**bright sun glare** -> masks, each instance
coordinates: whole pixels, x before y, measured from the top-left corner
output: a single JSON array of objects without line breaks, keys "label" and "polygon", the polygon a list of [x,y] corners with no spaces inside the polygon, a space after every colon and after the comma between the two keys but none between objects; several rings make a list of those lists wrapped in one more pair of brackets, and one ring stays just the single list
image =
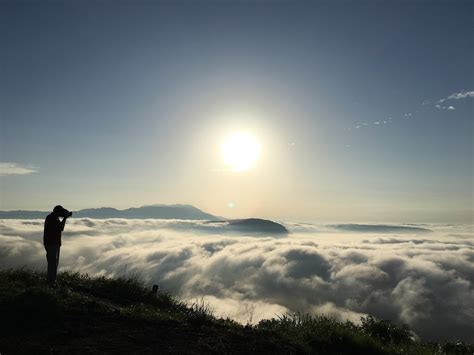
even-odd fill
[{"label": "bright sun glare", "polygon": [[225,165],[235,172],[240,172],[245,171],[252,167],[258,158],[260,154],[261,147],[255,138],[255,137],[246,133],[239,132],[232,134],[225,139],[221,146],[221,151]]}]

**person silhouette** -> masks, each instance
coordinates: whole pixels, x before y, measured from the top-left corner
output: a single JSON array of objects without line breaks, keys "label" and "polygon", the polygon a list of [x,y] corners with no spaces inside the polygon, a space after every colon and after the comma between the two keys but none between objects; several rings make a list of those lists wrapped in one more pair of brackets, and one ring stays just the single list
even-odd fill
[{"label": "person silhouette", "polygon": [[[64,229],[67,218],[71,216],[73,212],[70,212],[58,204],[46,218],[44,225],[44,234],[43,239],[48,267],[47,268],[47,282],[49,285],[54,287],[56,284],[57,269],[59,261],[61,242],[61,236]],[[63,218],[61,222],[59,216]]]}]

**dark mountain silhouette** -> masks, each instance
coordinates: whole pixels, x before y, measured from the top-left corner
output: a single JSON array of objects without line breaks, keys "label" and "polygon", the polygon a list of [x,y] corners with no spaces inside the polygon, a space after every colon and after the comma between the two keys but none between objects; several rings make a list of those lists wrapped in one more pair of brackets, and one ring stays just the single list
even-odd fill
[{"label": "dark mountain silhouette", "polygon": [[[177,205],[154,205],[144,206],[137,208],[129,208],[124,210],[120,210],[108,207],[85,209],[73,212],[73,217],[78,218],[94,218],[98,219],[117,218],[122,218],[145,219],[149,218],[162,219],[177,219],[200,220],[220,220],[220,218],[207,213],[193,206],[176,204]],[[47,211],[25,211],[20,210],[16,211],[0,211],[0,218],[5,219],[43,219],[51,212]]]},{"label": "dark mountain silhouette", "polygon": [[350,224],[339,224],[337,225],[330,225],[330,227],[340,230],[354,232],[377,233],[421,233],[432,232],[432,230],[426,228],[411,226],[382,225]]},{"label": "dark mountain silhouette", "polygon": [[[256,218],[249,218],[245,219],[240,219],[230,220],[228,219],[216,221],[207,221],[203,223],[192,225],[191,228],[196,231],[200,231],[205,233],[216,234],[264,234],[268,235],[271,234],[275,235],[276,234],[285,235],[289,233],[288,229],[279,223],[268,220]],[[186,229],[187,225],[182,227]]]},{"label": "dark mountain silhouette", "polygon": [[229,229],[236,231],[242,232],[259,233],[282,234],[288,234],[287,228],[280,224],[269,220],[260,219],[256,218],[250,218],[246,219],[230,220],[229,219],[228,224]]},{"label": "dark mountain silhouette", "polygon": [[51,212],[39,211],[32,211],[16,210],[14,211],[0,211],[0,219],[43,219]]}]

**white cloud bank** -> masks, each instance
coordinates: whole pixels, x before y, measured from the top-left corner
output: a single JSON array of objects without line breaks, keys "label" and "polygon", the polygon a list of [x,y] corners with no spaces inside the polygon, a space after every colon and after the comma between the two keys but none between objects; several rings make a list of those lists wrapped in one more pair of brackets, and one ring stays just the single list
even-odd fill
[{"label": "white cloud bank", "polygon": [[38,171],[37,169],[30,167],[21,165],[17,163],[5,162],[0,162],[0,176],[15,175],[22,175],[34,173]]},{"label": "white cloud bank", "polygon": [[[359,225],[352,225],[328,227],[305,224],[285,224],[293,233],[286,237],[224,236],[221,228],[201,222],[173,220],[71,219],[66,226],[61,253],[60,270],[70,269],[96,275],[122,276],[126,273],[140,275],[145,281],[155,283],[186,300],[194,300],[202,297],[211,304],[217,314],[232,317],[243,322],[271,317],[289,311],[298,311],[330,314],[341,319],[358,320],[361,314],[369,313],[381,318],[406,323],[422,337],[439,340],[452,339],[474,341],[474,235],[472,226],[421,226],[434,232],[388,228],[370,233]],[[43,220],[0,220],[0,267],[19,267],[26,266],[45,270],[45,254],[41,243]]]}]

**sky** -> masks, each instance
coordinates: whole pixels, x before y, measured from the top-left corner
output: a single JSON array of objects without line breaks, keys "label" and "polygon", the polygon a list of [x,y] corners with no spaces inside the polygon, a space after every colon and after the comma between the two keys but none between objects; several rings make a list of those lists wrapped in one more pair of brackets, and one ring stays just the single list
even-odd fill
[{"label": "sky", "polygon": [[[473,223],[474,177],[473,113],[474,91],[472,18],[474,5],[468,1],[105,1],[1,1],[0,6],[0,210],[31,209],[48,210],[59,203],[71,210],[105,206],[120,208],[159,203],[188,203],[218,216],[239,217],[255,216],[288,221],[335,221]],[[219,147],[232,132],[245,132],[256,138],[262,151],[252,168],[238,173],[225,168]]]}]

